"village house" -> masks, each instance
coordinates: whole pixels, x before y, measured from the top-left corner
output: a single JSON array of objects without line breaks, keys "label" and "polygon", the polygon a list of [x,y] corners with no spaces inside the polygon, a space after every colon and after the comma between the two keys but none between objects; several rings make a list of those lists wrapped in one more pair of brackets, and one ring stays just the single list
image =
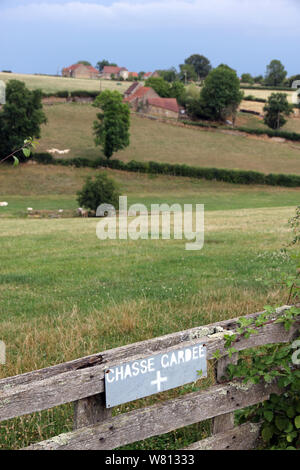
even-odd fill
[{"label": "village house", "polygon": [[125,80],[127,79],[129,74],[128,70],[124,67],[112,66],[104,66],[104,67],[101,73],[101,78],[110,80],[113,78],[119,79],[121,78]]},{"label": "village house", "polygon": [[61,74],[65,77],[74,78],[95,79],[99,78],[99,71],[92,66],[88,66],[83,64],[75,64],[70,66],[63,69]]},{"label": "village house", "polygon": [[[137,84],[141,86],[138,86],[134,88],[133,89],[131,85],[127,91],[127,94],[125,98],[124,97],[124,102],[127,102],[130,106],[132,108],[136,111],[142,111],[147,105],[147,100],[152,97],[153,98],[158,98],[159,96],[153,89],[149,87],[145,87],[139,84]],[[128,95],[128,93],[131,88],[132,90]]]},{"label": "village house", "polygon": [[145,80],[149,78],[155,78],[159,77],[159,76],[158,72],[154,71],[156,72],[149,72],[145,73],[143,77]]},{"label": "village house", "polygon": [[155,116],[173,118],[178,119],[180,111],[180,107],[179,106],[176,98],[149,97],[147,100],[146,105],[145,113]]},{"label": "village house", "polygon": [[135,82],[128,88],[124,94],[124,102],[127,102],[133,110],[154,116],[161,117],[166,117],[168,118],[179,119],[180,109],[176,98],[162,98],[150,87],[145,87],[139,82]]}]

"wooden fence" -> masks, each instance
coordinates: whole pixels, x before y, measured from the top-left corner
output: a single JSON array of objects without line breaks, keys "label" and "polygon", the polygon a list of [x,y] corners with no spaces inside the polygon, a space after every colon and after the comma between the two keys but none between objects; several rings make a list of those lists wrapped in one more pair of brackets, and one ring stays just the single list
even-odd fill
[{"label": "wooden fence", "polygon": [[[59,449],[98,450],[111,449],[172,431],[179,428],[213,418],[213,436],[188,446],[188,449],[250,449],[255,447],[259,432],[259,425],[249,423],[234,428],[233,417],[234,411],[259,403],[268,399],[271,393],[282,393],[276,383],[244,384],[238,380],[224,383],[219,383],[229,362],[237,361],[237,352],[229,359],[224,346],[224,335],[236,331],[238,318],[206,325],[121,347],[43,369],[0,380],[0,422],[74,401],[74,431],[32,445],[26,449],[48,450]],[[185,394],[180,397],[111,417],[111,409],[106,409],[104,403],[104,373],[105,369],[130,361],[145,358],[156,353],[169,353],[179,348],[191,347],[200,341],[206,344],[207,351],[207,360],[212,359],[215,352],[219,350],[222,356],[215,367],[216,384],[204,390]],[[291,342],[297,333],[299,326],[299,320],[288,333],[281,323],[271,323],[258,330],[258,334],[242,339],[234,345],[238,351],[268,344]],[[247,316],[255,318],[262,312]],[[290,307],[281,307],[280,312]]]}]

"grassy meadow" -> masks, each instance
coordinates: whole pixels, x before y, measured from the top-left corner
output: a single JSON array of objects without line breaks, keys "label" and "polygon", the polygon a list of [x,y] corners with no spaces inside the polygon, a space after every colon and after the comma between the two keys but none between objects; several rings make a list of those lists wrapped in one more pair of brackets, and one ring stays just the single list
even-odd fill
[{"label": "grassy meadow", "polygon": [[71,78],[56,76],[33,75],[29,74],[20,74],[0,72],[0,80],[6,82],[13,79],[23,81],[30,90],[41,89],[43,92],[48,93],[68,90],[69,91],[81,90],[92,91],[98,91],[107,89],[120,91],[122,93],[127,89],[130,83],[126,82],[118,82],[122,85],[116,85],[118,81],[102,80],[100,86],[100,80]]},{"label": "grassy meadow", "polygon": [[[115,156],[126,161],[132,160],[143,161],[154,161],[174,163],[184,163],[197,166],[252,170],[260,171],[264,173],[300,173],[300,146],[285,144],[280,144],[267,140],[204,130],[197,128],[184,128],[162,123],[132,115],[131,120],[131,142],[129,147],[124,150],[118,152]],[[71,149],[65,158],[78,156],[90,158],[96,158],[102,155],[101,147],[95,147],[94,142],[92,125],[96,117],[97,109],[88,104],[60,104],[44,107],[49,122],[42,127],[42,134],[38,151],[42,152],[54,148],[61,150]]]},{"label": "grassy meadow", "polygon": [[[77,207],[76,193],[87,175],[95,174],[95,170],[26,164],[16,168],[2,167],[0,173],[0,200],[8,201],[8,206],[0,209],[1,268],[0,273],[0,338],[7,344],[7,364],[0,367],[0,377],[10,376],[65,361],[110,348],[260,310],[267,304],[282,304],[286,302],[286,295],[281,286],[281,277],[293,269],[293,260],[280,249],[292,238],[287,223],[299,201],[300,191],[295,189],[253,186],[249,187],[167,176],[153,176],[107,171],[118,183],[121,193],[128,196],[129,203],[141,202],[147,205],[160,202],[205,203],[205,244],[201,251],[191,252],[184,249],[185,240],[118,240],[98,241],[95,231],[97,220],[80,218],[36,219],[27,217],[27,208],[50,210],[73,210]],[[18,448],[72,429],[72,405],[67,405],[12,420],[0,424],[0,448]],[[210,434],[210,423],[202,423],[133,445],[128,448],[177,449]],[[115,414],[134,407],[149,404],[208,385],[213,379],[211,373],[205,381],[125,405],[114,410]]]}]

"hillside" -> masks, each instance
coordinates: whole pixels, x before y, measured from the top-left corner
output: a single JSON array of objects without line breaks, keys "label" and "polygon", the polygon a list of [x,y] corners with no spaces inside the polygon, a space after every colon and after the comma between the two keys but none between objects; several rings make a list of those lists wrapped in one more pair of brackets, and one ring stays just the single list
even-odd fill
[{"label": "hillside", "polygon": [[[131,115],[131,144],[126,150],[118,152],[115,156],[124,160],[152,161],[179,163],[184,163],[197,166],[254,170],[266,173],[300,173],[300,147],[294,144],[280,144],[262,138],[258,139],[250,137],[205,131],[199,129],[182,128]],[[45,106],[45,111],[48,118],[48,124],[43,127],[42,136],[38,150],[40,152],[55,148],[60,150],[71,149],[66,158],[76,156],[95,158],[102,155],[101,149],[94,145],[92,125],[98,111],[90,105],[76,104],[60,104],[62,105]]]}]

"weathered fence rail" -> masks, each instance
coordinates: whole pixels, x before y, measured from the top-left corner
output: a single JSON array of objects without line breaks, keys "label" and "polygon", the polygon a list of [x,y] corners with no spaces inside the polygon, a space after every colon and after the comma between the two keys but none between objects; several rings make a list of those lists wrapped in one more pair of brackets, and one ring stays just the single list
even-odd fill
[{"label": "weathered fence rail", "polygon": [[[223,383],[219,382],[228,363],[237,361],[237,353],[230,360],[224,348],[224,335],[235,331],[238,319],[232,319],[175,333],[110,350],[36,371],[0,380],[0,421],[47,409],[70,402],[75,402],[74,424],[76,430],[33,445],[27,449],[111,449],[138,441],[214,417],[213,436],[192,445],[188,449],[252,449],[259,433],[259,426],[250,424],[234,428],[233,411],[267,400],[271,393],[281,393],[276,383],[268,384],[245,385],[238,381]],[[169,353],[179,348],[190,347],[199,342],[199,338],[206,345],[208,361],[218,349],[222,356],[216,367],[216,384],[208,389],[186,394],[174,399],[112,417],[111,410],[104,408],[104,370],[123,363],[144,358],[156,353]],[[267,344],[292,342],[299,327],[298,321],[288,333],[280,323],[270,323],[259,329],[257,334],[247,339],[243,338],[234,345],[238,351]],[[263,312],[247,316],[254,318]],[[290,307],[281,307],[280,311]]]}]

